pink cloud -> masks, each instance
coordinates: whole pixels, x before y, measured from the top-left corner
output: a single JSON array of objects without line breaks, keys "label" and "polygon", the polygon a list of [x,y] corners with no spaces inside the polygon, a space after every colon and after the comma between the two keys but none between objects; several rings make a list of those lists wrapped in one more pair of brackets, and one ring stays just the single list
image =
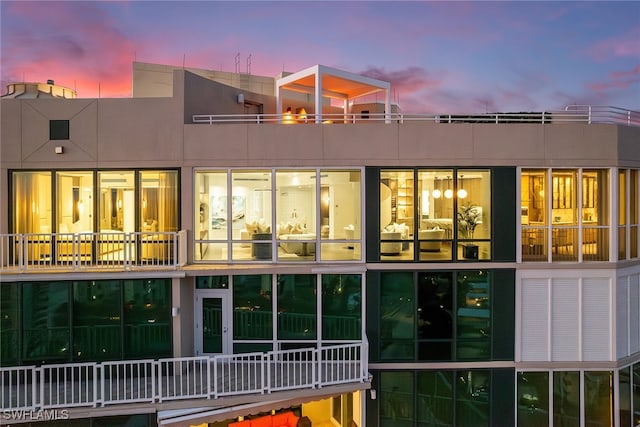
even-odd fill
[{"label": "pink cloud", "polygon": [[44,81],[52,78],[58,84],[77,89],[79,97],[116,96],[130,96],[131,86],[131,64],[135,50],[134,44],[118,30],[112,19],[99,7],[99,3],[85,2],[57,2],[53,3],[23,2],[11,2],[9,6],[13,18],[26,24],[15,30],[5,32],[3,46],[3,58],[12,58],[4,61],[2,75],[3,84],[12,81]]},{"label": "pink cloud", "polygon": [[640,57],[640,27],[631,30],[626,34],[613,38],[603,40],[593,45],[586,50],[586,54],[595,60],[600,61],[605,61],[613,57]]},{"label": "pink cloud", "polygon": [[640,65],[639,65],[627,71],[615,71],[611,73],[607,81],[599,82],[590,82],[585,85],[593,91],[599,93],[614,89],[627,89],[631,86],[640,82]]}]

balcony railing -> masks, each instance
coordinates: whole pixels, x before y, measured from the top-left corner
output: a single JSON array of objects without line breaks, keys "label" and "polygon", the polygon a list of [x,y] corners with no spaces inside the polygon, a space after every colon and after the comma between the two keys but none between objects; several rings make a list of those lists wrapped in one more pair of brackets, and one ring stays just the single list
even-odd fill
[{"label": "balcony railing", "polygon": [[80,407],[103,407],[116,404],[155,403],[184,399],[214,399],[242,394],[261,394],[293,389],[315,389],[330,385],[369,382],[368,365],[368,346],[366,342],[314,348],[228,355],[159,359],[132,360],[29,366],[8,367],[0,369],[0,401],[3,410],[32,410]]},{"label": "balcony railing", "polygon": [[555,123],[585,123],[589,124],[600,123],[618,124],[636,127],[640,125],[640,112],[611,106],[571,105],[562,110],[535,112],[460,114],[363,113],[335,113],[318,115],[312,114],[294,114],[290,113],[276,114],[260,114],[192,115],[192,123],[221,124],[237,123],[246,124],[300,124],[321,123],[325,124],[338,123],[346,124],[385,123],[431,122],[444,124],[453,123],[487,123],[500,124],[531,123],[546,124]]},{"label": "balcony railing", "polygon": [[128,232],[44,233],[10,234],[0,234],[0,272],[15,271],[20,272],[31,272],[40,270],[63,269],[75,271],[103,269],[128,270],[147,267],[175,269],[186,263],[186,231],[178,232]]}]

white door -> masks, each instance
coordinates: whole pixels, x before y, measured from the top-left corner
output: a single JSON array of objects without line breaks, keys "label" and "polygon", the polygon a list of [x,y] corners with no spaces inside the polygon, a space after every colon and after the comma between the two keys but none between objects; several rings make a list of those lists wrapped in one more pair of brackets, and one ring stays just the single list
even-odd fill
[{"label": "white door", "polygon": [[194,321],[195,341],[195,356],[213,354],[231,354],[231,312],[229,291],[225,290],[206,290],[196,290],[195,295],[195,317]]}]

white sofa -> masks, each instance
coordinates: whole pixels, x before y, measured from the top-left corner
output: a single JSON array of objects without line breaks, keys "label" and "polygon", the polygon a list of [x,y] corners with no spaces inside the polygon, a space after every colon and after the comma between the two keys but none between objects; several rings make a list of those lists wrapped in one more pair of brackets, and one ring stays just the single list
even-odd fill
[{"label": "white sofa", "polygon": [[402,236],[401,232],[397,232],[381,231],[381,240],[380,251],[382,255],[397,255],[401,253],[402,249],[402,241],[386,242],[384,240],[401,240]]},{"label": "white sofa", "polygon": [[307,242],[316,239],[316,235],[311,233],[299,233],[297,234],[281,234],[278,238],[280,241],[280,246],[285,252],[305,256],[315,254],[316,250],[315,246],[315,242]]},{"label": "white sofa", "polygon": [[434,229],[420,230],[418,232],[418,237],[420,241],[420,251],[425,252],[439,252],[441,249],[442,240],[445,235],[445,230],[438,228],[432,228]]}]

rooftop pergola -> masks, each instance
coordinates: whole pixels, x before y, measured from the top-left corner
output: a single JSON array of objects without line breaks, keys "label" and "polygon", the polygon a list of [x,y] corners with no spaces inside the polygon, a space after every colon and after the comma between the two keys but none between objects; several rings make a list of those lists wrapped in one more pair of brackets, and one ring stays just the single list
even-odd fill
[{"label": "rooftop pergola", "polygon": [[349,113],[349,101],[356,98],[384,91],[385,99],[385,122],[390,123],[391,102],[390,97],[390,83],[320,65],[314,66],[279,79],[276,82],[277,113],[282,115],[282,89],[291,91],[314,95],[315,113],[315,123],[322,123],[322,98],[342,99],[344,113]]}]

